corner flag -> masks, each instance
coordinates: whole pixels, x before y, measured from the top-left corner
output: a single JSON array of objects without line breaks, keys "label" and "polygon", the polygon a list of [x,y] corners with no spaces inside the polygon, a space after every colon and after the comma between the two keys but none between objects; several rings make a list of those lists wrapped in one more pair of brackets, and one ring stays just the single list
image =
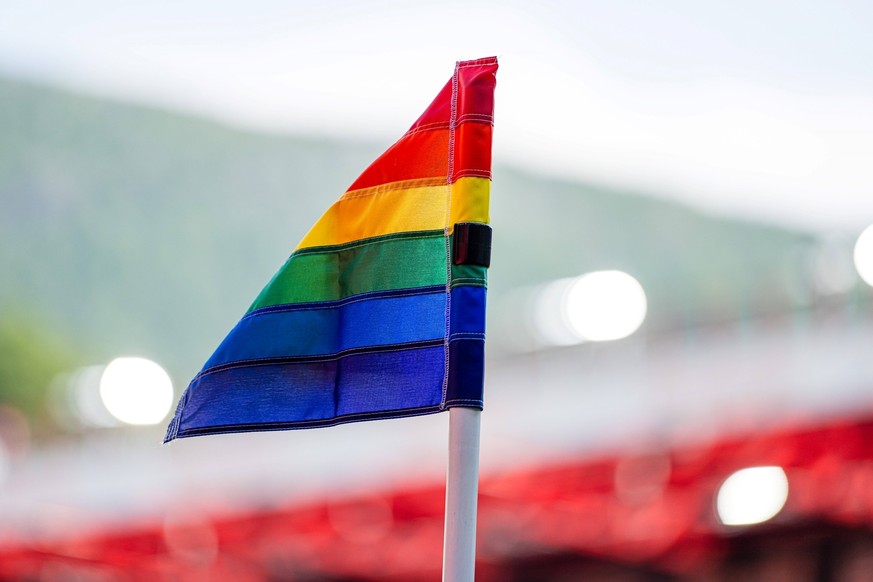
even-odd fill
[{"label": "corner flag", "polygon": [[457,63],[453,77],[409,130],[365,171],[319,219],[184,391],[164,440],[210,434],[307,428],[382,418],[392,418],[435,413],[452,407],[483,408],[486,271],[490,261],[489,197],[496,57]]}]

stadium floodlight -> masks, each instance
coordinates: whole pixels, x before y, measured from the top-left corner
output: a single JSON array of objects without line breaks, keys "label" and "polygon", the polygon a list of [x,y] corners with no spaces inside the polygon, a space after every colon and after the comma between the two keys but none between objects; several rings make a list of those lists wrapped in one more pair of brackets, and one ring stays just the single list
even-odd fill
[{"label": "stadium floodlight", "polygon": [[107,364],[100,379],[100,396],[107,410],[116,418],[124,423],[134,425],[148,425],[160,423],[167,415],[172,407],[173,389],[170,377],[160,365],[148,359],[135,357],[120,357]]},{"label": "stadium floodlight", "polygon": [[868,285],[873,286],[873,224],[865,229],[857,239],[854,249],[854,261],[855,267],[859,275]]},{"label": "stadium floodlight", "polygon": [[717,494],[716,507],[718,518],[723,524],[731,526],[751,525],[765,522],[776,516],[785,505],[788,495],[788,479],[783,469],[777,466],[760,466],[741,469],[730,475],[722,484]]}]

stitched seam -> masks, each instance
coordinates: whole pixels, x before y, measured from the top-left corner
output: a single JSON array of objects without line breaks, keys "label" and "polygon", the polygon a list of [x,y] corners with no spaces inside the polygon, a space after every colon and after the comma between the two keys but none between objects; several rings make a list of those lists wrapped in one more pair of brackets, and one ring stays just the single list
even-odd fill
[{"label": "stitched seam", "polygon": [[415,195],[422,196],[428,194],[427,190],[434,188],[439,188],[442,184],[437,185],[431,184],[426,184],[422,185],[417,185],[404,188],[393,188],[370,192],[352,191],[356,194],[343,195],[336,204],[352,200],[357,200],[365,198],[369,198],[381,195],[398,194],[407,194],[411,196]]},{"label": "stitched seam", "polygon": [[437,238],[443,236],[443,231],[439,230],[428,230],[426,231],[413,231],[383,235],[332,245],[324,245],[309,247],[305,247],[297,250],[292,253],[289,258],[297,256],[303,256],[311,254],[318,254],[339,253],[348,250],[352,250],[370,245],[397,240],[413,240],[429,238]]},{"label": "stitched seam", "polygon": [[492,56],[468,61],[462,61],[457,63],[458,68],[468,68],[476,66],[481,66],[491,64],[496,64],[496,57]]},{"label": "stitched seam", "polygon": [[442,285],[431,286],[397,291],[377,291],[356,295],[342,299],[331,301],[303,303],[293,303],[267,306],[245,314],[239,322],[264,314],[310,310],[319,310],[340,308],[358,302],[376,299],[400,298],[414,296],[436,294],[444,290]]},{"label": "stitched seam", "polygon": [[405,136],[413,135],[421,132],[426,131],[441,129],[450,129],[450,121],[437,121],[424,124],[420,125],[407,131],[404,135]]},{"label": "stitched seam", "polygon": [[[345,200],[362,198],[382,193],[394,192],[400,190],[419,189],[442,186],[445,182],[445,179],[441,177],[433,177],[431,178],[423,178],[391,182],[370,187],[347,191],[334,203],[332,207]],[[490,175],[490,170],[480,169],[469,169],[469,171],[478,172],[486,172]],[[462,169],[460,172],[467,171]]]},{"label": "stitched seam", "polygon": [[459,403],[482,404],[483,400],[481,399],[472,399],[458,398],[454,398],[446,402],[448,403]]},{"label": "stitched seam", "polygon": [[488,125],[493,125],[494,119],[492,115],[485,114],[471,113],[465,113],[459,117],[457,124],[460,125],[466,123],[480,123]]},{"label": "stitched seam", "polygon": [[[342,201],[368,197],[378,194],[395,192],[401,190],[422,189],[426,188],[439,187],[445,184],[445,179],[441,177],[431,177],[391,182],[370,187],[347,191],[334,203],[332,208]],[[470,168],[463,170],[459,170],[457,176],[466,171],[488,173],[486,177],[490,177],[490,170]]]},{"label": "stitched seam", "polygon": [[422,178],[392,182],[354,190],[350,190],[343,194],[337,202],[349,199],[361,198],[381,193],[403,190],[433,187],[441,187],[444,183],[444,178],[440,177],[431,177],[427,178]]},{"label": "stitched seam", "polygon": [[387,419],[411,417],[437,413],[442,411],[442,407],[437,404],[386,412],[365,412],[350,414],[324,419],[316,419],[308,421],[257,423],[226,425],[181,431],[177,436],[183,438],[213,434],[225,434],[264,431],[289,430],[320,427],[326,427],[378,418]]},{"label": "stitched seam", "polygon": [[450,372],[450,354],[451,306],[452,258],[451,239],[449,238],[450,228],[454,167],[454,155],[456,135],[457,109],[460,62],[456,62],[455,69],[452,78],[452,88],[450,106],[450,119],[448,147],[448,164],[446,176],[446,207],[444,231],[446,252],[446,281],[445,286],[446,296],[444,350],[444,374],[441,401],[441,407],[445,408]]},{"label": "stitched seam", "polygon": [[485,340],[485,332],[453,332],[450,337],[450,341],[463,340]]},{"label": "stitched seam", "polygon": [[[437,121],[420,125],[407,131],[402,137],[411,136],[426,131],[430,131],[442,129],[450,129],[450,121]],[[476,113],[467,113],[458,117],[457,125],[464,123],[479,123],[488,124],[493,126],[494,122],[493,115]]]},{"label": "stitched seam", "polygon": [[382,290],[363,293],[340,299],[327,301],[313,302],[298,302],[266,306],[250,312],[243,316],[242,320],[264,314],[311,310],[318,310],[339,308],[362,301],[377,299],[403,298],[412,296],[436,294],[442,291],[442,285],[433,285],[423,287],[398,290]]},{"label": "stitched seam", "polygon": [[280,356],[242,360],[216,365],[202,371],[196,375],[191,384],[202,378],[213,374],[236,369],[272,365],[319,363],[337,361],[345,357],[383,353],[392,353],[409,350],[432,348],[442,345],[443,339],[424,340],[384,346],[372,346],[353,348],[330,354],[305,356]]}]

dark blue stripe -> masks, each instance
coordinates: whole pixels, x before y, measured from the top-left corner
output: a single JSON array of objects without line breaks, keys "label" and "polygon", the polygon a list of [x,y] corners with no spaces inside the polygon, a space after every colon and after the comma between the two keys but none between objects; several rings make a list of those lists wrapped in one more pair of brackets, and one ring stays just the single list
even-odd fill
[{"label": "dark blue stripe", "polygon": [[460,286],[453,289],[451,293],[451,322],[450,333],[451,337],[468,336],[475,335],[484,338],[485,328],[486,289],[482,287],[466,286]]},{"label": "dark blue stripe", "polygon": [[[301,358],[338,355],[351,350],[444,338],[444,293],[441,287],[398,291],[376,296],[369,294],[323,304],[277,306],[250,313],[237,324],[206,364],[203,371],[233,363],[284,358]],[[452,290],[451,338],[484,337],[486,288],[460,285]]]},{"label": "dark blue stripe", "polygon": [[457,406],[482,409],[483,405],[484,373],[484,353],[486,289],[481,287],[464,286],[453,289],[451,297],[451,321],[449,353],[449,373],[446,392],[445,407]]},{"label": "dark blue stripe", "polygon": [[335,354],[369,346],[381,346],[445,338],[445,289],[439,292],[382,298],[364,298],[345,302],[339,306],[300,310],[262,312],[244,317],[230,333],[205,365],[204,370],[234,362],[243,362],[268,358],[301,357]]},{"label": "dark blue stripe", "polygon": [[308,363],[327,361],[347,356],[386,351],[396,351],[400,349],[415,349],[444,345],[444,339],[438,339],[407,343],[400,346],[395,345],[371,346],[349,350],[335,354],[308,356],[293,356],[270,358],[263,358],[238,362],[231,362],[209,368],[200,372],[195,379],[205,375],[216,373],[226,369],[248,366],[261,366],[275,364]]},{"label": "dark blue stripe", "polygon": [[401,417],[440,411],[445,367],[444,346],[353,355],[328,361],[233,367],[199,377],[192,382],[182,399],[180,407],[167,435],[168,439],[204,434],[306,428],[381,418]]},{"label": "dark blue stripe", "polygon": [[483,409],[484,375],[484,339],[475,340],[464,339],[451,342],[449,348],[449,373],[446,394],[445,407],[451,407],[457,406]]},{"label": "dark blue stripe", "polygon": [[445,373],[445,292],[376,298],[368,297],[331,307],[302,310],[271,310],[243,318],[185,392],[166,439],[204,434],[306,428],[381,418],[391,418],[433,413],[452,406],[482,408],[484,372],[485,288],[463,286],[452,289],[449,354],[449,372],[443,401],[443,381]]}]

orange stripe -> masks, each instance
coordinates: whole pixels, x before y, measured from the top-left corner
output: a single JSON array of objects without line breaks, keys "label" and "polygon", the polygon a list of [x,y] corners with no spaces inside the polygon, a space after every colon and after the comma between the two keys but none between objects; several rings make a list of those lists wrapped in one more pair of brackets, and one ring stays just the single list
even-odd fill
[{"label": "orange stripe", "polygon": [[345,244],[353,241],[404,232],[451,229],[456,222],[489,222],[490,180],[478,177],[460,178],[451,187],[451,216],[447,217],[447,186],[440,178],[397,183],[348,192],[328,209],[299,244],[297,249]]}]

